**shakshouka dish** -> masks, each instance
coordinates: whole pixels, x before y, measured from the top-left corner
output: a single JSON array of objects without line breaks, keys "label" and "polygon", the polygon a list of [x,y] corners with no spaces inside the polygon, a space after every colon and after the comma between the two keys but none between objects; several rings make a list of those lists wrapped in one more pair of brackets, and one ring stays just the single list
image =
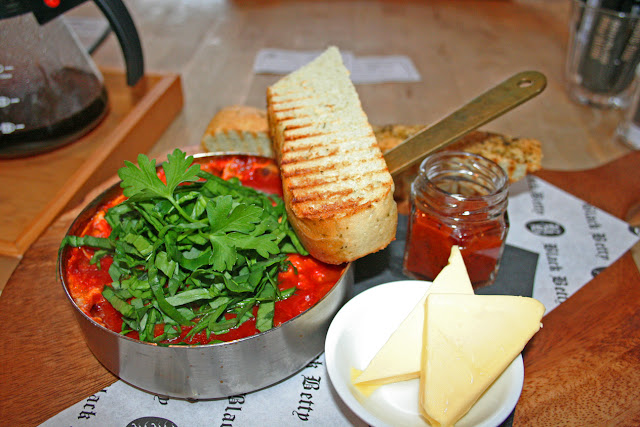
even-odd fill
[{"label": "shakshouka dish", "polygon": [[61,245],[63,279],[74,302],[90,318],[112,331],[141,341],[165,344],[209,344],[232,341],[257,334],[278,326],[312,307],[334,286],[345,270],[345,265],[329,265],[312,258],[300,243],[289,223],[282,199],[279,170],[272,159],[247,155],[215,156],[199,164],[177,149],[160,168],[142,154],[138,159],[138,166],[128,162],[119,171],[123,192],[104,201],[82,226],[77,236],[67,235]]}]

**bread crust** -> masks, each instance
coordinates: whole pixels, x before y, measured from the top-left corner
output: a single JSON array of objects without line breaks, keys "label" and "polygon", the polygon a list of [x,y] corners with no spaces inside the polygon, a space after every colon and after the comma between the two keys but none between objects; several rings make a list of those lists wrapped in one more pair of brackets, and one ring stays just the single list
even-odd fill
[{"label": "bread crust", "polygon": [[209,123],[205,131],[205,135],[207,134],[212,135],[219,131],[234,130],[240,130],[252,132],[268,132],[268,124],[265,112],[264,110],[249,106],[237,105],[222,108],[216,113]]},{"label": "bread crust", "polygon": [[[528,174],[532,173],[540,169],[543,155],[542,148],[540,141],[534,139],[513,137],[499,133],[476,130],[464,136],[444,149],[445,150],[469,152],[483,156],[497,163],[507,174],[511,183],[517,182]],[[416,134],[426,127],[422,125],[391,124],[382,126],[374,126],[374,132],[379,146],[384,153],[400,144],[406,139]],[[410,214],[410,188],[419,168],[419,164],[417,164],[394,176],[395,188],[395,199],[398,204],[398,211],[402,214]]]},{"label": "bread crust", "polygon": [[[541,161],[543,156],[541,143],[536,139],[513,137],[495,132],[479,131],[473,131],[446,147],[444,150],[468,152],[481,155],[499,164],[506,172],[511,183],[515,182],[523,178],[527,174],[533,173],[541,168]],[[383,153],[393,148],[401,143],[406,139],[420,132],[426,126],[420,125],[410,125],[392,124],[394,125],[375,126],[374,130],[377,141]]]},{"label": "bread crust", "polygon": [[307,218],[298,216],[290,210],[291,203],[287,202],[291,194],[285,191],[284,198],[289,219],[303,245],[313,256],[321,261],[331,264],[338,264],[354,261],[366,255],[384,249],[395,237],[397,222],[397,207],[391,190],[382,200],[349,215],[345,215],[338,219],[334,218]]}]

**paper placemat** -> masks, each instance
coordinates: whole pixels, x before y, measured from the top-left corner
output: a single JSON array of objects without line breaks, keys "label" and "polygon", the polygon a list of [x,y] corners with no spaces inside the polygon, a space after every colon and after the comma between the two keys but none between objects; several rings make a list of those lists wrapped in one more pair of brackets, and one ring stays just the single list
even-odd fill
[{"label": "paper placemat", "polygon": [[[365,56],[355,56],[351,51],[341,51],[342,60],[345,66],[351,73],[350,77],[354,84],[367,84],[387,82],[417,82],[421,80],[421,76],[410,58],[405,55]],[[269,48],[271,49],[261,49],[256,56],[253,69],[255,74],[273,74],[284,75],[296,70],[320,55],[323,51],[297,51]]]},{"label": "paper placemat", "polygon": [[[476,293],[510,294],[536,297],[551,311],[631,248],[639,239],[640,230],[536,177],[530,176],[511,186],[508,211],[510,226],[505,252],[497,279],[493,285],[479,289]],[[139,426],[155,422],[155,426],[250,426],[258,424],[264,426],[296,425],[317,426],[366,425],[344,405],[331,386],[324,363],[324,355],[320,355],[314,362],[281,383],[257,392],[221,399],[191,403],[183,400],[162,398],[136,389],[120,381],[74,405],[41,425],[48,426],[102,426],[106,425]],[[355,262],[356,280],[352,295],[384,282],[407,279],[401,272],[407,217],[401,216],[396,240],[386,249]],[[503,425],[511,425],[510,417]]]}]

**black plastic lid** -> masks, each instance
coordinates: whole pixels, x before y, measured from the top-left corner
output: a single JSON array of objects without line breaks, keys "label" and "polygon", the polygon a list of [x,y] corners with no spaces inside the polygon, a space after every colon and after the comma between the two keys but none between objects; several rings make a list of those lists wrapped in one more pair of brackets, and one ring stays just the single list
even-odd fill
[{"label": "black plastic lid", "polygon": [[[93,0],[107,18],[119,41],[124,55],[127,69],[127,84],[133,86],[144,75],[144,62],[142,48],[135,25],[127,9],[122,0]],[[0,0],[0,20],[17,16],[25,13],[32,12],[38,22],[42,25],[62,14],[62,13],[88,0]]]},{"label": "black plastic lid", "polygon": [[9,18],[30,12],[33,12],[38,22],[43,24],[55,18],[87,0],[59,0],[55,1],[39,0],[0,0],[0,19]]},{"label": "black plastic lid", "polygon": [[24,2],[20,0],[4,0],[0,2],[0,19],[11,18],[25,13],[30,12],[29,4]]}]

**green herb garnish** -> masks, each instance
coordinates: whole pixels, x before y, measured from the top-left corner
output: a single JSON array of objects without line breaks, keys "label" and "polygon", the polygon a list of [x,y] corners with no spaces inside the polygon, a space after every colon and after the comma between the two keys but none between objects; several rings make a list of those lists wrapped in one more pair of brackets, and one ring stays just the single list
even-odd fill
[{"label": "green herb garnish", "polygon": [[[114,256],[109,272],[113,282],[104,288],[103,295],[123,317],[122,333],[137,331],[142,341],[157,342],[179,336],[183,326],[192,326],[188,338],[204,330],[207,336],[224,333],[253,317],[252,307],[258,306],[256,324],[259,332],[273,328],[274,302],[294,294],[295,288],[281,292],[277,285],[277,274],[288,267],[287,253],[307,254],[288,222],[283,202],[278,196],[266,194],[242,185],[237,178],[225,180],[205,172],[180,150],[175,150],[163,165],[167,183],[158,178],[155,161],[141,154],[138,158],[138,166],[128,161],[118,172],[126,201],[109,209],[104,217],[113,230],[108,238],[67,236],[60,246],[89,246],[97,249],[92,263],[108,254]],[[157,324],[164,324],[164,331],[159,337],[154,336]]]}]

